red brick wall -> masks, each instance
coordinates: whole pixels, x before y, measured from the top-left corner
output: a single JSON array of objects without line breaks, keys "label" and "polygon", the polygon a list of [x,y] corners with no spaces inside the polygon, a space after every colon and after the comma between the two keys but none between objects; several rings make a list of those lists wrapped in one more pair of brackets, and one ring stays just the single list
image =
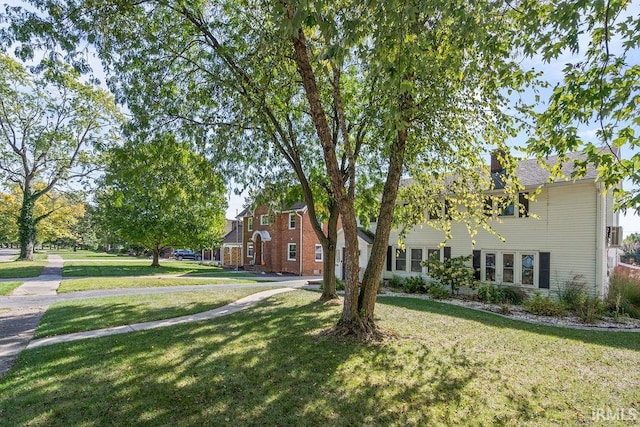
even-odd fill
[{"label": "red brick wall", "polygon": [[[253,230],[248,230],[248,218],[244,218],[244,234],[243,242],[245,255],[244,260],[245,268],[251,268],[249,264],[250,260],[247,256],[247,245],[251,240],[253,234],[258,230],[268,230],[272,241],[264,243],[264,266],[260,266],[258,243],[254,244],[254,252],[256,256],[256,271],[278,272],[300,274],[300,255],[302,255],[302,275],[322,275],[323,262],[315,262],[315,245],[320,243],[312,228],[307,211],[303,212],[302,231],[302,251],[300,243],[300,216],[296,215],[296,229],[289,229],[289,212],[277,213],[273,216],[274,221],[269,225],[260,225],[260,216],[267,213],[266,207],[259,207],[253,214]],[[295,243],[297,251],[295,261],[288,261],[288,243]]]}]

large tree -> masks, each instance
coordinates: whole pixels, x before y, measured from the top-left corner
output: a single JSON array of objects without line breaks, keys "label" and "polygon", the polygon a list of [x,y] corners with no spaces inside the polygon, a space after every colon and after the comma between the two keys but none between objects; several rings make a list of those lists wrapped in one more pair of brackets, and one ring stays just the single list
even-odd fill
[{"label": "large tree", "polygon": [[99,192],[99,199],[103,220],[124,239],[131,243],[141,245],[153,252],[152,267],[159,267],[159,254],[164,247],[171,246],[198,247],[220,238],[224,232],[224,211],[226,207],[224,186],[220,177],[204,156],[193,151],[187,144],[179,142],[170,134],[159,134],[142,141],[131,142],[110,151],[108,165],[103,184]]},{"label": "large tree", "polygon": [[[41,63],[42,72],[36,74],[30,73],[26,68],[14,59],[0,52],[0,168],[6,180],[19,186],[22,193],[21,207],[19,218],[20,259],[32,260],[37,226],[51,211],[35,214],[34,208],[37,201],[58,186],[74,183],[89,176],[94,169],[97,159],[97,152],[116,138],[112,132],[117,121],[118,113],[112,98],[107,92],[82,81],[79,74],[63,62],[49,59]],[[43,184],[36,188],[36,183]]]},{"label": "large tree", "polygon": [[[230,126],[249,140],[252,150],[241,150],[254,164],[270,152],[280,154],[297,175],[303,190],[309,186],[305,165],[315,155],[322,156],[329,192],[341,216],[346,245],[346,290],[343,311],[335,332],[370,337],[378,335],[374,320],[375,298],[380,280],[401,177],[410,171],[415,173],[424,187],[441,186],[444,173],[465,176],[464,189],[477,188],[486,175],[471,172],[480,167],[482,153],[500,146],[518,129],[505,113],[506,89],[518,90],[533,77],[509,57],[518,35],[514,8],[487,0],[471,4],[450,2],[390,1],[365,4],[358,2],[271,3],[253,2],[186,2],[157,0],[127,4],[116,2],[46,2],[51,17],[69,17],[95,43],[106,62],[124,73],[114,73],[120,95],[137,115],[153,107],[152,99],[165,99],[161,106],[169,116],[179,116],[198,125],[200,139],[216,142],[216,154],[235,160],[228,150],[238,148],[205,137],[219,132],[226,122],[248,123],[249,131]],[[357,189],[367,184],[362,172],[368,168],[375,170],[384,184],[379,205],[375,240],[360,292],[358,292]],[[459,218],[470,222],[478,216],[481,196],[455,199],[466,208],[458,209]],[[39,28],[36,17],[30,15],[23,25]],[[157,84],[159,76],[165,75],[171,84]],[[61,35],[65,19],[56,22]],[[149,72],[151,64],[158,67],[157,73]],[[206,113],[192,106],[207,106]],[[172,38],[180,42],[161,44]],[[315,135],[308,136],[309,125]],[[131,30],[141,29],[132,37]]]}]

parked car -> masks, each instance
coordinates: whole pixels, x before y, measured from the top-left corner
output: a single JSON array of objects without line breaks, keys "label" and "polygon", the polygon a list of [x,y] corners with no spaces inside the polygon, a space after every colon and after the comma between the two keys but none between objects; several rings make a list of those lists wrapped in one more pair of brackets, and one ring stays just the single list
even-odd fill
[{"label": "parked car", "polygon": [[172,257],[178,260],[193,260],[200,261],[202,258],[200,254],[195,252],[192,250],[187,250],[177,249],[179,250],[175,250],[172,254]]}]

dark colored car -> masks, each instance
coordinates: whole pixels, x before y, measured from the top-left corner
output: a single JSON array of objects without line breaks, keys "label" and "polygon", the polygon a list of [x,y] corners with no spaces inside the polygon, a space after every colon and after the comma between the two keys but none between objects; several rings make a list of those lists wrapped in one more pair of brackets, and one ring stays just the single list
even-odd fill
[{"label": "dark colored car", "polygon": [[178,249],[180,250],[175,250],[172,254],[173,257],[178,260],[193,260],[200,261],[201,259],[201,255],[191,250],[184,250]]}]

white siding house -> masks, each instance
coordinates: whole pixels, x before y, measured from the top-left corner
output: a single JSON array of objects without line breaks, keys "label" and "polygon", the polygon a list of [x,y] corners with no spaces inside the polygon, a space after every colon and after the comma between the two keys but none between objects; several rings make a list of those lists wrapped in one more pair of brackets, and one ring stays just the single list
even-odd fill
[{"label": "white siding house", "polygon": [[[611,226],[618,226],[618,215],[614,212],[611,192],[605,193],[600,183],[595,181],[596,173],[591,169],[585,178],[575,181],[558,180],[547,184],[549,174],[533,160],[522,160],[515,172],[525,187],[524,192],[532,192],[543,183],[542,192],[532,201],[521,200],[528,208],[528,212],[521,212],[517,205],[508,215],[500,215],[500,221],[492,221],[492,226],[506,241],[501,241],[498,236],[481,229],[475,237],[474,247],[465,225],[457,223],[452,224],[452,237],[441,246],[445,234],[424,224],[416,226],[408,233],[404,242],[406,250],[401,250],[398,244],[398,230],[392,230],[383,277],[390,278],[395,275],[408,277],[418,275],[428,276],[427,268],[420,265],[435,251],[442,258],[473,255],[473,266],[476,270],[476,278],[483,282],[519,286],[529,291],[555,295],[560,287],[577,275],[587,284],[586,292],[594,296],[606,297],[608,289],[608,274],[617,262],[610,245]],[[571,165],[565,165],[567,177]],[[552,164],[556,159],[551,157],[547,161]],[[574,152],[571,157],[577,157],[582,155]],[[339,248],[344,245],[339,241]]]}]

